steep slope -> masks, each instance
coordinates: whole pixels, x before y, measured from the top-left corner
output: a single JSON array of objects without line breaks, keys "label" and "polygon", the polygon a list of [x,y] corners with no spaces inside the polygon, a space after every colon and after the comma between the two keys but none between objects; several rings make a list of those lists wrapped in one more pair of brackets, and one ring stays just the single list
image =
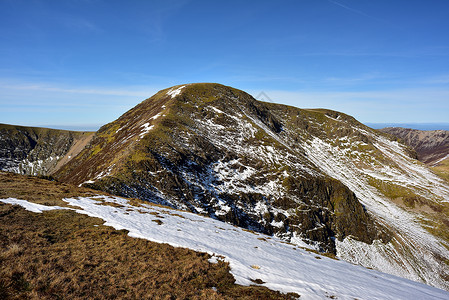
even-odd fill
[{"label": "steep slope", "polygon": [[61,180],[76,184],[82,184],[119,195],[138,198],[200,213],[250,229],[274,235],[298,245],[312,244],[317,250],[332,252],[349,261],[444,288],[449,288],[447,280],[449,272],[444,258],[449,256],[449,238],[444,234],[448,208],[449,186],[411,157],[413,151],[391,138],[361,124],[351,117],[341,113],[325,110],[304,110],[282,105],[259,102],[244,92],[217,84],[189,84],[163,90],[126,113],[117,120],[102,127],[88,146],[55,174]]},{"label": "steep slope", "polygon": [[[299,247],[276,238],[250,231],[206,217],[134,199],[125,199],[104,194],[97,196],[93,190],[27,176],[0,172],[0,247],[0,295],[1,299],[94,298],[123,298],[234,299],[447,299],[449,293],[432,287],[350,264],[306,248]],[[17,199],[18,194],[28,200]]]},{"label": "steep slope", "polygon": [[323,251],[335,252],[335,238],[342,239],[348,235],[370,244],[375,238],[390,238],[369,216],[351,191],[339,182],[323,174],[307,160],[303,151],[296,150],[277,136],[284,130],[281,123],[270,111],[266,104],[256,101],[246,93],[225,86],[210,84],[195,84],[162,91],[125,114],[116,121],[102,127],[88,148],[57,174],[61,180],[76,184],[87,183],[92,187],[124,196],[133,197],[205,214],[247,228],[270,234],[274,233],[290,241],[307,241]]},{"label": "steep slope", "polygon": [[[99,287],[90,281],[76,282],[68,291],[73,295],[105,297],[157,298],[204,299],[230,298],[259,299],[421,299],[447,299],[449,293],[429,286],[354,265],[321,255],[307,249],[302,249],[277,239],[252,232],[205,217],[164,207],[133,202],[126,199],[106,196],[61,199],[76,208],[76,212],[95,218],[88,220],[81,217],[73,222],[74,216],[70,213],[74,208],[42,205],[14,198],[0,199],[0,203],[18,205],[34,213],[46,213],[47,223],[55,223],[65,217],[74,223],[67,226],[78,235],[59,232],[52,228],[42,234],[40,246],[48,239],[52,243],[61,243],[66,238],[82,244],[89,243],[84,256],[84,268],[73,269],[72,265],[66,266],[67,270],[95,281],[98,272],[85,273],[83,269],[93,269],[114,277],[118,271],[121,279],[111,284],[111,280],[97,280]],[[47,293],[53,294],[75,279],[58,265],[58,275],[63,276],[64,280],[51,280],[37,290],[41,297]],[[115,237],[122,245],[117,254],[117,247],[106,245],[108,258],[114,262],[105,269],[102,265],[106,253],[99,253],[96,247],[101,247]],[[64,253],[68,248],[48,248],[54,252],[51,261],[58,261],[60,251],[66,256],[61,260],[71,259],[74,264],[78,263],[76,255]],[[123,239],[124,228],[130,236],[165,244],[158,247],[148,243],[142,250],[141,243]],[[104,227],[98,230],[93,229],[92,223],[99,227],[98,217],[103,220],[105,225],[122,231],[115,234]],[[11,276],[18,284],[25,285],[30,276],[23,271],[19,276]],[[228,262],[236,283],[247,287],[235,287],[233,278],[229,278],[224,267]],[[36,225],[27,220],[38,219],[29,215],[18,220],[36,229]],[[139,260],[142,256],[147,259],[131,269],[126,262]],[[132,274],[117,270],[115,260]],[[13,207],[2,214],[8,216],[19,209]],[[195,255],[180,246],[203,252]],[[122,251],[132,256],[132,260],[124,259]],[[136,266],[146,275],[141,281],[142,274],[136,273]],[[209,266],[204,266],[204,257],[209,257]],[[156,261],[160,266],[155,271],[151,267]],[[267,287],[287,294],[276,293],[265,288]],[[99,289],[105,289],[105,295],[101,295]],[[175,269],[167,269],[164,263]],[[172,249],[164,243],[177,247]],[[81,236],[83,241],[75,241]],[[136,296],[135,291],[141,292]]]},{"label": "steep slope", "polygon": [[71,158],[77,155],[89,141],[93,134],[89,132],[78,132],[32,127],[28,127],[0,124],[0,170],[13,172],[21,174],[36,175],[50,175]]}]

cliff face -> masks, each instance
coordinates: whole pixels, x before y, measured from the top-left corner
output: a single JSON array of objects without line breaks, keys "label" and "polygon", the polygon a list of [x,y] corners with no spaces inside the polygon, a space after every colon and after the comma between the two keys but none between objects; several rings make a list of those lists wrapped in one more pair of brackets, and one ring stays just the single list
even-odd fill
[{"label": "cliff face", "polygon": [[67,162],[69,158],[67,154],[71,157],[76,155],[85,145],[94,133],[66,131],[43,128],[17,126],[0,124],[0,170],[30,175],[50,175],[60,167],[62,159]]},{"label": "cliff face", "polygon": [[[368,128],[345,114],[327,110],[304,110],[293,107],[257,101],[242,91],[216,84],[189,84],[163,90],[126,113],[117,120],[102,127],[88,146],[55,174],[60,180],[104,190],[119,195],[138,198],[200,213],[250,229],[275,235],[294,243],[311,245],[322,251],[332,252],[349,261],[441,287],[447,287],[448,268],[442,257],[448,257],[448,240],[443,231],[449,186],[414,159],[412,150],[389,136]],[[424,219],[433,221],[422,226]]]}]

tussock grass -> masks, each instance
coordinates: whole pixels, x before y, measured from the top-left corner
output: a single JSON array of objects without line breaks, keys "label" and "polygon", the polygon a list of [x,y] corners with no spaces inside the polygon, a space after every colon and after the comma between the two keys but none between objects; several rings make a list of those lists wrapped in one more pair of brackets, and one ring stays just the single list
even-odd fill
[{"label": "tussock grass", "polygon": [[[291,299],[300,296],[296,294],[282,294],[257,285],[247,287],[236,285],[227,263],[221,260],[216,263],[209,263],[210,255],[172,246],[129,237],[126,230],[118,230],[102,225],[102,220],[66,210],[55,210],[42,213],[31,213],[20,207],[7,204],[0,204],[0,299],[236,299]],[[13,175],[7,185],[15,189],[5,189],[5,184],[0,184],[0,197],[16,197],[49,205],[61,205],[58,198],[61,194],[77,196],[77,188],[28,177]],[[33,195],[39,188],[43,188],[42,193],[37,197]],[[79,194],[87,191],[80,188]]]},{"label": "tussock grass", "polygon": [[85,188],[81,188],[71,185],[48,180],[32,176],[27,176],[4,172],[0,172],[0,198],[6,198],[10,197],[25,200],[44,205],[68,207],[67,203],[61,200],[62,198],[79,197],[90,197],[104,193]]}]

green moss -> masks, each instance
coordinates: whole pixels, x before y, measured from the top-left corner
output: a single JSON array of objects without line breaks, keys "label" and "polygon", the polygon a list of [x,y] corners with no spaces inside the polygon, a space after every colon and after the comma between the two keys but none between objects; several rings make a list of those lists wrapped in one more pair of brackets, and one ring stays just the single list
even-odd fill
[{"label": "green moss", "polygon": [[266,133],[263,130],[259,129],[255,134],[254,138],[257,140],[261,140],[265,137]]},{"label": "green moss", "polygon": [[447,159],[442,161],[436,166],[431,168],[434,172],[442,178],[449,182],[449,159]]},{"label": "green moss", "polygon": [[[409,189],[405,187],[394,184],[393,183],[377,179],[370,176],[369,175],[368,180],[369,184],[374,187],[379,191],[385,196],[388,198],[393,199],[401,198],[408,199],[419,197],[419,196]],[[412,205],[410,199],[409,204]]]},{"label": "green moss", "polygon": [[99,153],[102,149],[102,148],[98,143],[92,150],[90,154],[89,158],[94,156]]}]

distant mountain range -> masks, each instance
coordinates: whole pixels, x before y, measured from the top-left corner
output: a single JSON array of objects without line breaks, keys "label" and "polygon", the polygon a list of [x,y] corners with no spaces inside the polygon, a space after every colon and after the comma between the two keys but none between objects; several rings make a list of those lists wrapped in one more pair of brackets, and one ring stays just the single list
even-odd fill
[{"label": "distant mountain range", "polygon": [[50,175],[62,182],[92,188],[121,196],[135,198],[201,214],[248,229],[275,236],[287,242],[336,255],[347,261],[449,290],[449,267],[447,263],[449,240],[447,232],[449,184],[416,159],[417,152],[391,135],[369,128],[346,114],[325,109],[304,109],[258,101],[245,92],[218,84],[202,83],[175,86],[161,91],[130,110],[115,121],[101,127],[95,134],[56,131],[40,134],[30,129],[5,126],[1,129],[3,170],[32,174]]}]

